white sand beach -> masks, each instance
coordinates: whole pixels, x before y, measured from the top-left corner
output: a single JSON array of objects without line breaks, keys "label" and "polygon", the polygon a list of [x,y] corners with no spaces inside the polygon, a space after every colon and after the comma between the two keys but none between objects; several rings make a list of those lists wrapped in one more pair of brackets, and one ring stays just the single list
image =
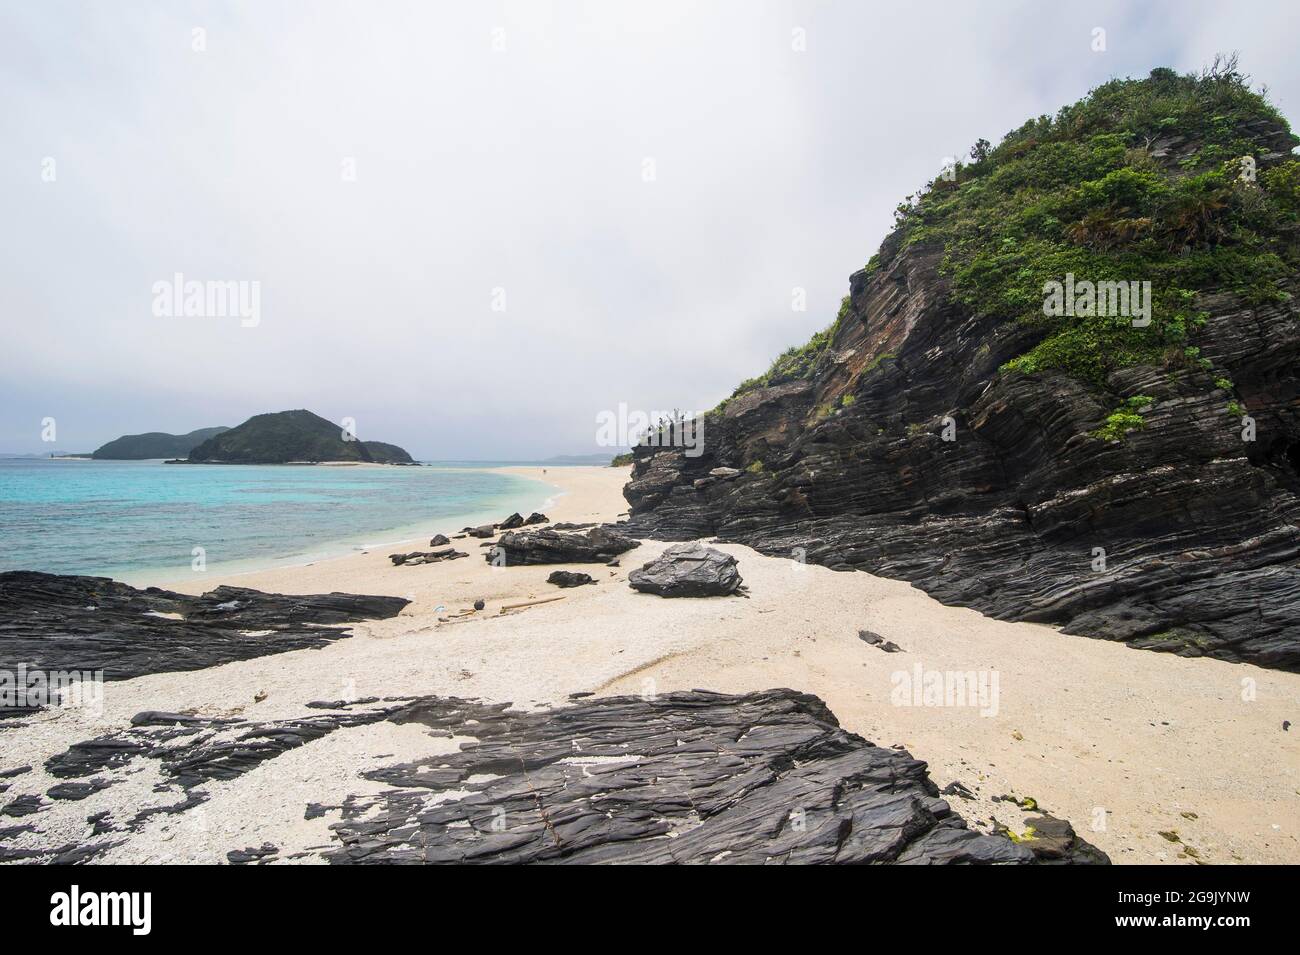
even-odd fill
[{"label": "white sand beach", "polygon": [[[350,697],[446,694],[533,707],[562,704],[571,693],[634,694],[696,688],[741,692],[784,686],[822,696],[844,727],[884,746],[900,744],[926,763],[939,787],[960,781],[976,798],[949,800],[974,827],[988,830],[995,820],[1017,829],[1024,813],[1000,796],[1030,797],[1121,863],[1300,863],[1300,727],[1282,728],[1300,712],[1300,675],[1204,659],[1187,659],[1059,633],[1050,627],[994,621],[968,609],[946,607],[905,583],[765,557],[743,546],[717,545],[737,558],[750,597],[667,600],[633,592],[626,575],[667,546],[651,540],[621,558],[621,567],[585,566],[599,584],[560,591],[544,581],[555,566],[492,568],[473,538],[453,542],[471,558],[414,567],[392,566],[386,549],[296,567],[225,576],[209,573],[167,587],[197,593],[223,583],[289,593],[344,592],[401,595],[413,601],[396,619],[354,625],[354,635],[321,649],[290,652],[193,672],[163,674],[106,684],[103,717],[72,710],[44,714],[12,742],[9,758],[36,766],[9,793],[41,792],[54,782],[40,768],[43,760],[146,709],[279,720],[303,715],[305,702]],[[283,853],[329,844],[331,815],[305,822],[304,804],[375,789],[359,773],[448,746],[413,725],[378,724],[332,733],[230,782],[209,784],[202,826],[162,815],[100,858],[113,862],[192,860],[268,841]],[[553,521],[614,520],[627,506],[620,493],[628,469],[559,467],[504,469],[556,485],[562,492],[548,513]],[[996,679],[997,695],[976,706],[895,705],[895,674],[970,670]],[[178,797],[153,795],[154,772],[142,769],[132,780],[42,814],[42,823],[81,839],[87,815],[133,801],[165,805]],[[902,649],[891,654],[858,638],[868,628]],[[563,599],[503,614],[502,605],[563,595]],[[482,612],[440,622],[482,598]]]}]

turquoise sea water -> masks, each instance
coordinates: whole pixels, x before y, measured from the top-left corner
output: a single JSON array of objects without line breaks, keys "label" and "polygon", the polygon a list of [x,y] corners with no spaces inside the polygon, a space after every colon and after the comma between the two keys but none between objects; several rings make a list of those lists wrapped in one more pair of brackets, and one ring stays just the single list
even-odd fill
[{"label": "turquoise sea water", "polygon": [[110,576],[136,584],[155,584],[190,576],[193,548],[203,547],[208,571],[247,570],[298,563],[443,532],[540,508],[557,489],[541,482],[493,472],[449,467],[344,467],[318,466],[168,465],[158,461],[104,461],[0,458],[0,571],[20,569]]}]

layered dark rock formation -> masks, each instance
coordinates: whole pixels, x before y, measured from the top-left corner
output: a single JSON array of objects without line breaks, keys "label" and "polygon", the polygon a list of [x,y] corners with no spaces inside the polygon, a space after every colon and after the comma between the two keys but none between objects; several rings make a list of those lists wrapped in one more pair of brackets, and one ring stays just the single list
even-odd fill
[{"label": "layered dark rock formation", "polygon": [[742,579],[738,571],[736,558],[714,548],[706,547],[695,541],[669,547],[656,559],[631,572],[628,577],[629,585],[635,590],[668,598],[722,596],[733,594],[741,587]]},{"label": "layered dark rock formation", "polygon": [[[819,698],[785,689],[735,696],[698,691],[659,696],[592,699],[541,713],[446,697],[320,702],[303,718],[265,722],[154,712],[139,713],[129,727],[75,745],[45,762],[46,772],[63,780],[44,794],[30,792],[11,800],[3,811],[24,824],[0,829],[0,860],[87,861],[159,814],[182,815],[208,801],[208,790],[329,733],[381,722],[422,725],[438,736],[474,739],[456,752],[366,772],[384,791],[347,797],[340,807],[310,801],[303,806],[306,820],[342,809],[328,861],[346,864],[556,862],[1019,864],[1105,863],[1109,860],[1060,820],[1044,818],[1042,840],[972,832],[937,791],[922,763],[900,749],[883,749],[843,730]],[[77,847],[41,840],[42,815],[60,800],[79,800],[139,769],[142,761],[154,762],[163,780],[155,791],[176,793],[177,800],[117,818],[105,811],[90,818],[95,836],[106,837]],[[253,861],[277,851],[269,842],[259,849],[220,846],[232,863]]]},{"label": "layered dark rock formation", "polygon": [[[587,701],[550,712],[523,714],[443,699],[419,700],[392,717],[479,740],[455,754],[365,774],[388,787],[379,796],[350,796],[334,829],[344,847],[328,856],[337,863],[780,863],[1023,864],[1041,861],[1028,844],[973,832],[938,794],[923,763],[898,750],[880,748],[842,730],[820,699],[786,689],[739,696],[694,691],[653,698],[619,697]],[[1064,852],[1054,840],[1044,861],[1106,862],[1106,857],[1071,833]]]},{"label": "layered dark rock formation", "polygon": [[498,530],[511,530],[526,526],[530,526],[549,522],[549,518],[539,512],[533,512],[525,519],[520,513],[516,512],[510,515],[503,521],[493,525]]},{"label": "layered dark rock formation", "polygon": [[[998,366],[1024,349],[1017,328],[976,321],[949,300],[937,250],[913,247],[872,279],[858,273],[851,281],[851,315],[831,345],[833,357],[819,377],[744,393],[707,419],[705,453],[693,459],[674,448],[639,447],[626,496],[632,507],[627,533],[678,540],[712,535],[772,554],[908,580],[945,603],[968,606],[1002,619],[1061,624],[1067,632],[1128,642],[1135,646],[1299,670],[1300,662],[1300,314],[1293,303],[1246,309],[1229,294],[1204,296],[1199,303],[1211,314],[1198,339],[1202,351],[1229,372],[1256,422],[1258,441],[1243,442],[1241,422],[1223,410],[1228,397],[1201,370],[1138,366],[1115,373],[1154,400],[1145,427],[1114,443],[1091,436],[1111,409],[1096,390],[1061,373],[999,375]],[[744,468],[757,460],[763,468],[723,477],[709,475],[718,466]],[[853,403],[824,418],[816,410],[847,395]],[[951,442],[943,439],[946,417],[955,425]]]},{"label": "layered dark rock formation", "polygon": [[45,770],[54,777],[76,779],[122,767],[134,760],[144,758],[158,760],[161,774],[185,790],[213,781],[233,779],[284,753],[342,728],[380,722],[399,710],[399,706],[383,709],[336,713],[268,723],[254,723],[233,719],[192,718],[177,714],[145,713],[133,719],[133,728],[79,743],[46,761]]},{"label": "layered dark rock formation", "polygon": [[[1033,323],[972,309],[955,292],[943,244],[926,240],[923,226],[890,236],[873,265],[852,275],[844,311],[810,366],[741,392],[705,418],[703,454],[693,458],[673,446],[639,446],[626,496],[632,508],[626,532],[675,541],[708,536],[749,545],[765,553],[907,580],[945,603],[972,607],[997,618],[1059,624],[1069,633],[1127,642],[1132,646],[1300,671],[1300,282],[1294,272],[1277,281],[1265,305],[1222,287],[1197,293],[1191,306],[1203,316],[1159,361],[1113,362],[1103,348],[1096,360],[1110,371],[1096,381],[1061,370],[1008,371],[1005,364],[1032,350],[1048,332]],[[1294,138],[1279,121],[1251,120],[1231,132],[1250,144],[1262,178],[1286,159]],[[1157,139],[1143,166],[1173,184],[1197,158],[1194,137]],[[1140,425],[1113,441],[1099,433],[1119,401],[1144,395]],[[1229,180],[1220,190],[1243,218],[1260,199],[1257,184]],[[1297,225],[1279,215],[1269,239],[1280,252],[1297,242]],[[1220,246],[1202,236],[1181,251],[1210,260]],[[989,175],[970,188],[998,188]]]},{"label": "layered dark rock formation", "polygon": [[639,545],[637,541],[616,530],[595,527],[583,532],[570,532],[552,528],[506,531],[487,553],[484,559],[506,566],[530,564],[583,563],[605,562]]},{"label": "layered dark rock formation", "polygon": [[18,571],[0,573],[0,668],[13,672],[21,662],[28,671],[103,671],[105,680],[127,679],[151,673],[195,670],[252,657],[323,646],[350,633],[342,625],[366,619],[394,617],[409,601],[399,597],[333,594],[303,596],[272,594],[224,585],[197,597],[154,588],[142,590],[105,578]]},{"label": "layered dark rock formation", "polygon": [[416,551],[404,553],[390,554],[389,558],[395,566],[410,566],[463,558],[469,556],[466,552],[458,551],[451,547],[446,547],[436,551]]}]

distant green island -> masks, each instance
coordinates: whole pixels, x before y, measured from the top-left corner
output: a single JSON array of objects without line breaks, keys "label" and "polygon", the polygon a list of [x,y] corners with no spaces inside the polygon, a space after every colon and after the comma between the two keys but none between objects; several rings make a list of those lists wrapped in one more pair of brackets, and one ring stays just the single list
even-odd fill
[{"label": "distant green island", "polygon": [[184,457],[200,444],[231,429],[222,426],[200,429],[181,435],[160,432],[126,435],[110,441],[91,453],[90,457],[99,460],[139,460]]},{"label": "distant green island", "polygon": [[364,463],[410,465],[416,464],[407,451],[395,445],[377,441],[362,441],[348,434],[340,425],[305,409],[255,415],[235,428],[225,429],[198,444],[175,463],[217,464]]}]

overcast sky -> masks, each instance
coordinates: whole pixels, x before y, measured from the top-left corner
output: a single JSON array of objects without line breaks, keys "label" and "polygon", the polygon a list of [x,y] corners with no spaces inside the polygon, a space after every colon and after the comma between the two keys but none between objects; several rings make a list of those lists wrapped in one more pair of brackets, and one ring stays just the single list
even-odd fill
[{"label": "overcast sky", "polygon": [[[604,409],[706,409],[833,318],[851,272],[865,264],[889,228],[895,205],[981,136],[995,142],[1030,116],[1053,112],[1113,76],[1144,76],[1154,65],[1192,71],[1229,49],[1291,119],[1300,114],[1300,3],[1060,3],[670,2],[363,2],[129,3],[0,0],[0,452],[87,451],[122,433],[237,424],[252,414],[304,406],[334,420],[353,417],[360,437],[397,442],[420,458],[528,458],[596,450],[596,416]],[[155,315],[154,285],[180,272],[187,280],[260,282],[260,318]],[[807,289],[807,311],[792,310],[792,288]],[[57,441],[41,442],[45,417],[56,419]],[[1105,52],[1093,51],[1095,27],[1105,29]]]}]

